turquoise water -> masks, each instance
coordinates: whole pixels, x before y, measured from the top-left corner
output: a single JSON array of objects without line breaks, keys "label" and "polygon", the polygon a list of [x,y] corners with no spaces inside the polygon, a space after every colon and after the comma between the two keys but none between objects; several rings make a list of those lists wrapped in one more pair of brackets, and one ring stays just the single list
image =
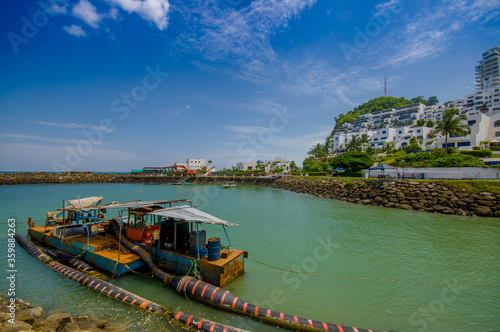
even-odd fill
[{"label": "turquoise water", "polygon": [[[0,257],[3,275],[7,276],[7,219],[16,218],[16,232],[26,235],[28,217],[43,221],[46,212],[60,207],[63,199],[102,195],[105,202],[139,199],[142,191],[142,199],[191,199],[205,211],[240,225],[228,229],[232,247],[249,251],[249,257],[277,267],[312,274],[296,274],[273,269],[251,260],[245,262],[245,274],[225,287],[247,302],[290,314],[332,323],[384,331],[500,331],[500,223],[498,219],[449,216],[358,205],[256,186],[241,186],[229,190],[214,186],[181,186],[125,184],[85,184],[81,185],[29,185],[0,187],[0,232],[3,236]],[[38,262],[21,248],[16,249],[16,295],[50,311],[63,311],[75,314],[90,314],[133,331],[159,331],[161,327],[170,331],[182,331],[180,327],[160,317],[111,299],[79,285]],[[157,303],[211,320],[252,331],[270,331],[276,329],[240,316],[223,312],[181,297],[144,274],[132,274],[119,279],[107,278],[110,282]],[[209,236],[218,236],[227,244],[222,228],[210,225],[205,228]],[[6,277],[1,277],[0,284],[3,293],[8,287]],[[418,281],[423,283],[404,283],[386,280]],[[364,279],[337,277],[332,275],[368,278]],[[455,286],[442,284],[461,284],[477,286]]]}]

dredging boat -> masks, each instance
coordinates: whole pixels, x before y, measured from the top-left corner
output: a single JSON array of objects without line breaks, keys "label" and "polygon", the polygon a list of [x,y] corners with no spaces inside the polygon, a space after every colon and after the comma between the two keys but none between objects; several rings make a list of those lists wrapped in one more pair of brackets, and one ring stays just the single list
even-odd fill
[{"label": "dredging boat", "polygon": [[[51,268],[80,284],[110,297],[152,312],[169,313],[172,319],[204,332],[220,331],[239,332],[243,330],[197,317],[180,311],[166,312],[166,308],[91,275],[92,268],[77,258],[117,276],[146,266],[155,278],[159,279],[178,293],[224,310],[228,310],[277,327],[300,331],[373,332],[373,331],[308,319],[268,309],[248,303],[222,287],[244,272],[244,258],[248,256],[246,251],[222,247],[219,238],[210,238],[206,242],[206,231],[198,229],[200,225],[208,224],[221,225],[230,244],[225,227],[237,225],[220,219],[197,209],[187,200],[163,201],[136,201],[101,205],[103,196],[73,200],[63,201],[63,209],[48,212],[44,226],[38,226],[29,219],[28,235],[34,240],[59,250],[46,251],[68,265],[54,261],[30,241],[18,234],[14,235],[15,240],[33,256]],[[118,217],[106,218],[104,214],[113,209],[117,210]]]},{"label": "dredging boat", "polygon": [[[34,223],[29,223],[28,235],[34,240],[79,257],[91,265],[117,276],[142,268],[145,264],[144,260],[139,256],[122,245],[122,234],[129,241],[147,251],[156,265],[163,270],[179,275],[195,274],[199,279],[222,288],[244,272],[244,258],[248,256],[246,251],[230,248],[231,244],[225,226],[236,226],[236,224],[230,223],[195,208],[190,200],[154,201],[135,201],[102,205],[103,196],[64,201],[61,209],[47,213],[45,225],[39,227]],[[227,247],[222,246],[219,238],[207,238],[207,232],[200,227],[210,224],[223,226],[228,243]],[[112,219],[118,222],[121,231],[116,236],[106,229]],[[104,217],[111,210],[118,210],[118,217],[112,218]]]}]

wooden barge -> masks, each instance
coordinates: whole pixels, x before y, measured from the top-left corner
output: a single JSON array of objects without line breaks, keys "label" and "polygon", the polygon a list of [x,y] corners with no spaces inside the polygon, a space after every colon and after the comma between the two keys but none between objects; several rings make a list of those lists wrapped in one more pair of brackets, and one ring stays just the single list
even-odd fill
[{"label": "wooden barge", "polygon": [[45,225],[40,227],[30,223],[28,234],[34,240],[47,246],[56,248],[77,256],[88,263],[115,276],[120,276],[143,267],[145,263],[139,256],[129,251],[120,243],[120,239],[105,230],[111,219],[104,216],[112,210],[118,211],[118,216],[113,219],[120,221],[121,232],[118,237],[123,236],[129,241],[145,249],[151,256],[155,264],[166,271],[178,275],[194,274],[202,280],[222,288],[244,272],[244,258],[248,256],[246,251],[221,246],[218,238],[207,238],[205,230],[200,229],[200,226],[211,224],[224,227],[237,225],[220,219],[193,207],[189,200],[163,201],[138,201],[101,205],[102,197],[90,197],[84,199],[68,200],[68,205],[64,201],[62,209],[47,213]]}]

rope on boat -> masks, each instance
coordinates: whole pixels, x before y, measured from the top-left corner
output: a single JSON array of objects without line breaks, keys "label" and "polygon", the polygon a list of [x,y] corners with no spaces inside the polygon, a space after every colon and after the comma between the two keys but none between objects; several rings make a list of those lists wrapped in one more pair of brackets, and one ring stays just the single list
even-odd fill
[{"label": "rope on boat", "polygon": [[280,271],[293,273],[300,274],[322,276],[345,278],[363,280],[382,281],[402,283],[424,284],[433,285],[453,286],[474,287],[500,287],[500,285],[476,284],[470,284],[448,283],[428,282],[414,281],[400,280],[390,279],[386,279],[367,277],[346,276],[340,275],[330,274],[314,273],[298,271],[290,270],[274,266],[248,257],[247,259],[254,261],[260,264]]}]

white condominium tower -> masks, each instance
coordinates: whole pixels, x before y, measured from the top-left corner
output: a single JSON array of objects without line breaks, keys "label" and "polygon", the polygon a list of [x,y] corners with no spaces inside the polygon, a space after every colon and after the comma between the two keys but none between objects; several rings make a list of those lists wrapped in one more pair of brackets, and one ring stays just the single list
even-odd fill
[{"label": "white condominium tower", "polygon": [[482,53],[483,59],[479,61],[475,68],[476,74],[476,86],[478,90],[482,90],[500,86],[500,47],[494,47],[487,51]]}]

